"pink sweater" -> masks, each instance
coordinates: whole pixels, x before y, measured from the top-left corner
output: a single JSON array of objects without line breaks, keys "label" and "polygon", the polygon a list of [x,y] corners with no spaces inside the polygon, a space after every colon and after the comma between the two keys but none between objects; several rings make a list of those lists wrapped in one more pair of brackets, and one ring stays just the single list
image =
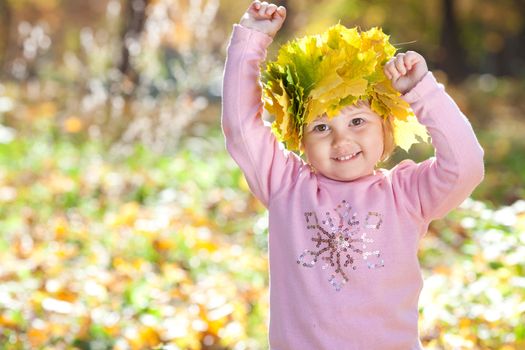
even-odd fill
[{"label": "pink sweater", "polygon": [[274,350],[328,350],[421,349],[418,333],[418,299],[423,283],[417,256],[419,241],[426,231],[431,220],[441,217],[461,203],[480,182],[484,175],[483,152],[468,121],[430,72],[420,83],[403,97],[412,107],[420,122],[427,127],[436,150],[435,156],[418,164],[409,160],[403,161],[391,170],[378,170],[372,175],[349,182],[338,182],[311,171],[308,165],[294,153],[285,151],[262,120],[261,87],[259,81],[260,65],[272,40],[267,35],[235,25],[228,52],[224,76],[222,124],[228,150],[243,171],[252,191],[269,210],[270,316],[269,333],[270,348]]}]

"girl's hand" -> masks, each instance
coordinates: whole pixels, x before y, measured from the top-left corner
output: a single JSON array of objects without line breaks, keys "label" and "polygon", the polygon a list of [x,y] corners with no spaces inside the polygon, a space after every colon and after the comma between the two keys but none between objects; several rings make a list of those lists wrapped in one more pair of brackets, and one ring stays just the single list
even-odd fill
[{"label": "girl's hand", "polygon": [[252,3],[241,19],[240,24],[241,25],[247,28],[253,29],[266,34],[273,38],[282,26],[286,16],[286,11],[285,7],[267,3],[266,1],[261,2],[257,0],[252,2]]},{"label": "girl's hand", "polygon": [[409,92],[426,74],[429,71],[425,59],[419,53],[412,51],[408,51],[405,53],[399,53],[389,60],[384,67],[384,72],[388,79],[390,79],[394,88],[402,94]]}]

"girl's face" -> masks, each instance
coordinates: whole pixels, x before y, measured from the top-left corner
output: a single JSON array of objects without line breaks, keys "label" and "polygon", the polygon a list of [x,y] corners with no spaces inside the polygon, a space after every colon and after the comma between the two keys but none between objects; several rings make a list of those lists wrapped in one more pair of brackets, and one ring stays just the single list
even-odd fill
[{"label": "girl's face", "polygon": [[361,102],[356,105],[344,108],[339,115],[331,119],[326,116],[322,116],[305,126],[303,138],[303,149],[310,164],[323,175],[331,179],[341,181],[351,181],[374,173],[375,166],[381,158],[384,148],[383,129],[381,117],[372,111],[366,103]]}]

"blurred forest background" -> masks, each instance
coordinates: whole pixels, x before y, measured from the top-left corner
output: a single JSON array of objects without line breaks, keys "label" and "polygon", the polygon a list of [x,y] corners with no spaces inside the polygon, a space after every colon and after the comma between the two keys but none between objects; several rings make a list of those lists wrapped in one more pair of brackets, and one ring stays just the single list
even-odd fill
[{"label": "blurred forest background", "polygon": [[[226,46],[232,26],[251,2],[232,0],[0,0],[0,349],[265,349],[267,345],[268,287],[267,270],[267,216],[263,207],[249,194],[243,176],[226,153],[220,127],[221,80]],[[339,21],[348,26],[382,26],[399,49],[421,51],[437,76],[470,119],[485,150],[486,178],[470,199],[444,219],[434,222],[421,245],[420,257],[426,283],[420,301],[420,335],[427,349],[525,349],[525,55],[525,0],[376,0],[292,0],[276,2],[288,7],[288,19],[268,53],[273,58],[280,43],[296,36],[318,32]],[[428,146],[416,146],[407,154],[399,150],[388,167],[408,156],[420,161],[433,153]]]}]

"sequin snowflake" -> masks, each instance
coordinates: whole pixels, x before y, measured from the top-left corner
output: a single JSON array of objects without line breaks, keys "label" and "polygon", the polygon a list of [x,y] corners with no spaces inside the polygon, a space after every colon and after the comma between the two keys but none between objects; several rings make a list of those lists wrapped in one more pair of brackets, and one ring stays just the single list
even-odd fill
[{"label": "sequin snowflake", "polygon": [[377,212],[367,212],[363,224],[359,220],[358,213],[352,213],[352,208],[348,202],[344,200],[334,209],[334,213],[325,212],[326,218],[320,222],[316,212],[305,212],[306,228],[315,231],[311,239],[315,244],[315,249],[306,249],[298,256],[297,263],[305,267],[312,268],[320,261],[324,263],[321,269],[329,271],[330,276],[328,281],[338,292],[349,280],[349,272],[358,268],[358,262],[362,259],[370,269],[374,269],[384,267],[384,263],[379,250],[366,250],[374,242],[373,235],[374,231],[379,231],[382,223],[382,215]]}]

